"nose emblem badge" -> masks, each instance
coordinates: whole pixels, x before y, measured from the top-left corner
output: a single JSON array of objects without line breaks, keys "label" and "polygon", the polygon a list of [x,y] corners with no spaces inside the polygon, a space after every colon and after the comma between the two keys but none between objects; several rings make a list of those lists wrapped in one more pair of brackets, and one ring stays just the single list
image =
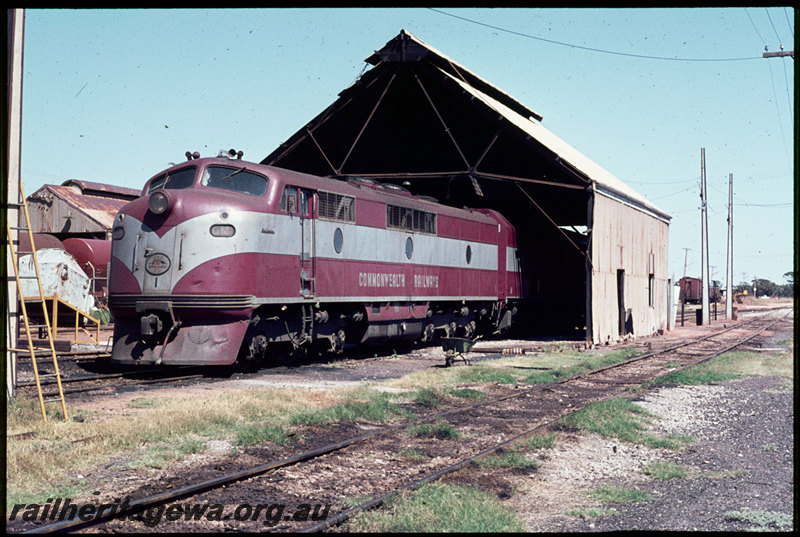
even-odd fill
[{"label": "nose emblem badge", "polygon": [[146,271],[150,274],[156,276],[162,275],[170,269],[171,263],[169,257],[162,253],[156,253],[149,256],[146,261],[145,266]]}]

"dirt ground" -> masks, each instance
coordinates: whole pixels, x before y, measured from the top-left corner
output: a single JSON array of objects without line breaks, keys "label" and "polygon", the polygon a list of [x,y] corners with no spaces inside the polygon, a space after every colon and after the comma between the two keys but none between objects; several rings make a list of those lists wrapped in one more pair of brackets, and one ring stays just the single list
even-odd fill
[{"label": "dirt ground", "polygon": [[[528,531],[573,532],[635,530],[743,531],[756,529],[789,530],[794,526],[779,515],[793,519],[793,382],[777,378],[752,378],[694,387],[665,387],[638,397],[637,402],[658,416],[653,432],[691,435],[697,441],[681,451],[658,450],[605,439],[596,435],[559,430],[554,447],[536,454],[542,465],[528,475],[512,471],[478,476],[475,484],[493,492],[525,522]],[[257,387],[298,387],[319,388],[359,384],[397,377],[421,368],[443,367],[444,357],[440,347],[379,359],[342,360],[336,363],[272,368],[255,375],[235,375],[231,378],[187,387],[158,389],[157,396],[196,394]],[[675,340],[700,335],[725,324],[721,319],[710,326],[687,326],[664,334],[612,346],[594,348],[594,352],[606,352],[627,344],[665,346]],[[640,489],[649,495],[650,501],[636,503],[602,504],[586,494],[601,485]],[[83,409],[104,412],[136,412],[127,405],[143,393],[138,391],[106,397],[95,397],[76,404]],[[689,467],[688,478],[656,480],[641,473],[644,466],[660,459]],[[207,450],[165,472],[178,472],[187,465],[205,465],[227,457],[231,447],[226,442],[211,442]],[[121,490],[140,481],[163,476],[121,475],[112,477],[99,472],[90,477],[100,488],[116,482]],[[761,514],[766,523],[745,522],[730,513],[748,511]],[[794,336],[790,327],[763,344],[766,351],[777,347],[777,341]],[[554,340],[540,342],[541,348],[582,346],[582,342]],[[592,508],[604,509],[603,516],[581,518],[567,511]],[[530,341],[503,342],[508,348],[530,346]],[[463,482],[477,477],[467,473],[446,478]],[[491,347],[492,342],[481,342],[474,350]],[[484,358],[478,351],[473,353],[476,361]]]}]

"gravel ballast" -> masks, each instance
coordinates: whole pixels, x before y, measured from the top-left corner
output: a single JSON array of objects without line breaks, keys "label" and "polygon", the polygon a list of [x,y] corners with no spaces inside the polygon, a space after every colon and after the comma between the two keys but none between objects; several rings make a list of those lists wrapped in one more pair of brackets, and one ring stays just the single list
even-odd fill
[{"label": "gravel ballast", "polygon": [[[682,450],[653,449],[624,443],[592,434],[559,432],[556,447],[540,455],[544,460],[538,472],[515,483],[520,493],[507,502],[523,518],[531,531],[576,532],[643,530],[729,531],[768,530],[788,531],[793,529],[793,392],[791,379],[769,377],[754,377],[711,385],[664,387],[633,400],[660,418],[653,420],[653,432],[660,435],[679,434],[693,436],[694,442]],[[641,502],[605,503],[593,499],[586,493],[602,485],[639,490],[649,494],[649,500]],[[687,470],[687,478],[656,479],[641,472],[655,461],[667,462]]]}]

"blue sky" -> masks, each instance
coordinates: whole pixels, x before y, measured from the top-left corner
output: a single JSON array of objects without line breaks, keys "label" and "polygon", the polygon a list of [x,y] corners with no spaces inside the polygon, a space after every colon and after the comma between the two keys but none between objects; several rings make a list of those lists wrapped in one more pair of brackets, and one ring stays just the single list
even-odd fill
[{"label": "blue sky", "polygon": [[725,282],[726,265],[728,176],[734,177],[734,283],[759,277],[785,284],[783,274],[793,268],[794,59],[762,59],[765,46],[771,51],[794,49],[795,12],[789,7],[752,8],[576,9],[334,8],[330,9],[26,10],[23,94],[22,170],[25,193],[72,178],[138,188],[151,176],[192,150],[208,157],[231,147],[244,151],[246,160],[259,161],[336,99],[338,93],[356,80],[367,64],[363,60],[404,29],[500,88],[543,117],[543,125],[673,216],[670,228],[670,272],[680,279],[687,261],[687,275],[700,277],[700,150],[705,147],[708,190],[710,262],[713,278]]}]

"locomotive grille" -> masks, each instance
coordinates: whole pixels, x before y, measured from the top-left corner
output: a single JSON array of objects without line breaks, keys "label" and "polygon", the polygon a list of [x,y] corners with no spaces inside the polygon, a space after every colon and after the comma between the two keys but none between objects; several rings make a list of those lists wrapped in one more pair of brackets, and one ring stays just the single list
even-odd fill
[{"label": "locomotive grille", "polygon": [[355,222],[355,198],[331,192],[318,191],[319,207],[319,217],[335,220],[351,222]]},{"label": "locomotive grille", "polygon": [[138,302],[152,302],[157,301],[170,302],[173,308],[198,308],[231,309],[248,308],[253,306],[254,297],[249,295],[135,295],[114,295],[109,298],[109,306],[119,308],[135,308]]},{"label": "locomotive grille", "polygon": [[436,234],[436,214],[430,212],[404,207],[391,205],[387,205],[387,227],[432,234]]}]

